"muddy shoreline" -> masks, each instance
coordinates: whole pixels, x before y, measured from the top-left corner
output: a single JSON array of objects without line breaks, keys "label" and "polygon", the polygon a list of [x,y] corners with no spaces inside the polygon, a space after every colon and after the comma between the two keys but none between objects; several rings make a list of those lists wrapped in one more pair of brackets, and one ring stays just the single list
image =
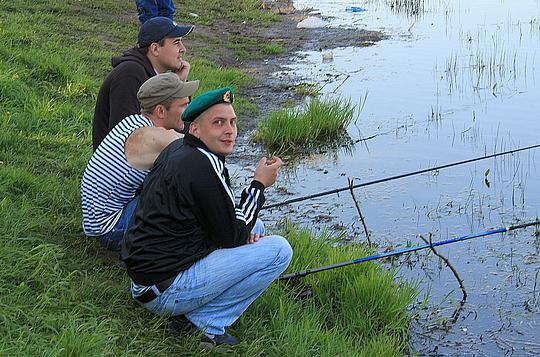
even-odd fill
[{"label": "muddy shoreline", "polygon": [[[383,33],[376,31],[371,31],[360,29],[338,28],[297,28],[298,22],[308,17],[308,11],[294,11],[279,15],[281,20],[269,27],[254,27],[250,24],[244,23],[235,23],[222,20],[218,20],[211,26],[196,25],[196,30],[198,37],[189,41],[189,51],[197,57],[201,56],[206,57],[220,65],[240,68],[255,79],[251,85],[241,89],[240,94],[256,104],[258,111],[255,116],[242,118],[242,136],[254,129],[257,122],[266,117],[274,110],[282,107],[284,103],[298,103],[303,98],[291,88],[297,79],[281,76],[272,75],[283,69],[284,66],[293,62],[292,58],[295,53],[301,51],[325,51],[340,47],[363,47],[370,46],[386,37]],[[225,42],[236,43],[241,36],[253,38],[262,43],[278,45],[284,49],[283,53],[256,60],[248,60],[235,57],[234,50],[222,46],[219,51],[204,55],[205,41],[216,36],[220,37]]]},{"label": "muddy shoreline", "polygon": [[[296,28],[297,23],[308,16],[307,11],[295,11],[294,13],[283,15],[281,21],[270,28],[262,30],[261,40],[281,45],[285,50],[283,54],[262,60],[248,62],[243,65],[243,69],[257,80],[252,85],[244,89],[242,93],[258,106],[259,112],[253,119],[247,121],[245,129],[248,131],[252,130],[258,121],[268,116],[272,111],[282,107],[285,102],[298,102],[303,98],[291,88],[299,78],[279,76],[273,76],[272,74],[282,70],[285,65],[292,63],[294,53],[304,51],[325,51],[340,47],[348,47],[352,46],[361,47],[370,46],[386,37],[382,32],[357,29],[337,28]],[[273,100],[267,100],[269,95]]]},{"label": "muddy shoreline", "polygon": [[[238,24],[224,22],[217,24],[228,36],[241,34],[256,38],[264,43],[277,44],[284,49],[283,53],[258,60],[235,60],[231,55],[210,58],[223,66],[233,66],[241,69],[254,78],[253,84],[240,89],[240,95],[246,97],[257,106],[257,112],[253,115],[245,115],[241,117],[241,126],[235,150],[231,158],[237,165],[246,167],[251,165],[262,155],[268,154],[262,145],[251,142],[250,137],[258,122],[268,117],[271,112],[287,106],[298,104],[305,98],[294,89],[294,85],[299,83],[300,78],[276,73],[283,70],[285,66],[294,62],[296,53],[304,51],[320,51],[322,57],[322,52],[341,47],[365,47],[370,46],[387,37],[382,32],[359,29],[339,28],[297,28],[297,23],[309,16],[307,11],[296,11],[280,15],[281,20],[270,27],[248,28]],[[209,29],[202,29],[203,33]]]}]

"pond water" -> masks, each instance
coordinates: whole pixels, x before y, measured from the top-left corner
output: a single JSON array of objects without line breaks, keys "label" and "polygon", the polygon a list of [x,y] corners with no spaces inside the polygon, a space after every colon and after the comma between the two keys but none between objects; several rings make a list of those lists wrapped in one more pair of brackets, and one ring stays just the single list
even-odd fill
[{"label": "pond water", "polygon": [[[324,95],[346,98],[363,107],[357,119],[348,129],[349,136],[357,142],[352,148],[330,149],[323,153],[307,156],[290,164],[280,177],[278,188],[269,193],[267,204],[348,185],[348,177],[358,183],[539,143],[540,121],[540,75],[536,67],[540,62],[540,4],[539,0],[399,1],[318,1],[297,0],[294,5],[299,9],[316,6],[323,16],[329,16],[327,25],[380,30],[389,37],[368,48],[343,47],[331,50],[333,61],[323,61],[323,53],[316,51],[297,54],[287,72],[299,82],[320,83]],[[442,322],[451,317],[462,295],[455,276],[438,258],[424,251],[387,263],[397,268],[399,277],[418,283],[419,300],[411,309],[415,314],[411,345],[420,355],[466,356],[540,355],[540,262],[538,258],[540,241],[533,227],[504,235],[498,234],[438,248],[449,259],[463,280],[469,297],[455,324],[442,328]],[[373,241],[382,249],[424,244],[417,235],[432,236],[437,241],[536,219],[540,212],[540,174],[537,149],[365,187],[355,191]],[[351,194],[343,192],[262,212],[262,217],[272,223],[284,217],[316,229],[330,229],[348,239],[366,240]],[[357,6],[366,10],[361,12],[347,12],[346,6]]]}]

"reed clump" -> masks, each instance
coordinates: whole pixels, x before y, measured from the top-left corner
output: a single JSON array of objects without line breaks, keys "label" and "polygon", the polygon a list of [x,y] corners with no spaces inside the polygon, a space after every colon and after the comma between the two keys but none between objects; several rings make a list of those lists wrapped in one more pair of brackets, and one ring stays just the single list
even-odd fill
[{"label": "reed clump", "polygon": [[302,147],[304,148],[327,143],[342,136],[346,136],[346,128],[354,118],[355,107],[350,100],[325,98],[314,98],[301,108],[287,108],[272,112],[268,119],[260,122],[253,136],[254,141],[262,142],[277,152],[285,152]]},{"label": "reed clump", "polygon": [[386,0],[386,3],[389,4],[392,10],[397,13],[402,13],[408,15],[406,16],[414,17],[418,18],[423,16],[424,11],[425,7],[425,0]]}]

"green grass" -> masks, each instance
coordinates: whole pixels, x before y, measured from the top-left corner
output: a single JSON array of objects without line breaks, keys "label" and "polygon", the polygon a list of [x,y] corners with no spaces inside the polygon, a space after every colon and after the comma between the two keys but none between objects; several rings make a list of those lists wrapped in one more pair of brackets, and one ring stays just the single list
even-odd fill
[{"label": "green grass", "polygon": [[[128,284],[123,270],[108,266],[81,245],[74,246],[72,252],[55,243],[38,243],[39,239],[29,237],[5,242],[0,252],[2,275],[0,302],[3,320],[0,326],[0,355],[122,356],[158,356],[163,354],[212,355],[197,348],[197,339],[175,338],[167,336],[164,321],[147,313],[130,299],[127,289]],[[372,263],[368,263],[310,276],[299,281],[300,287],[284,283],[275,283],[248,311],[231,330],[245,341],[236,350],[239,356],[398,356],[405,346],[409,319],[406,308],[415,296],[414,288],[407,285],[396,285],[393,274]],[[309,231],[287,226],[285,233],[294,248],[295,256],[289,271],[348,260],[367,253],[362,246],[333,247],[328,236],[324,235],[313,239]],[[295,299],[296,292],[305,284],[312,284],[313,298],[306,300]],[[69,254],[87,255],[85,266],[77,267],[69,265]]]},{"label": "green grass", "polygon": [[[268,26],[275,22],[279,19],[277,15],[267,12],[261,12],[261,3],[257,0],[236,0],[233,2],[222,0],[209,1],[191,0],[185,0],[181,4],[177,3],[177,8],[175,17],[188,22],[197,24],[210,25],[214,24],[218,20],[228,19],[227,20],[240,23],[244,22],[254,24],[258,26]],[[193,13],[199,16],[193,16],[189,13]]]},{"label": "green grass", "polygon": [[[164,327],[164,321],[146,312],[130,299],[126,272],[117,266],[115,257],[104,252],[92,241],[82,236],[79,188],[82,173],[91,153],[91,123],[97,91],[110,66],[110,58],[133,45],[138,27],[133,0],[0,1],[0,356],[210,356],[210,352],[200,351],[195,340],[171,337]],[[233,329],[244,341],[237,355],[266,356],[400,355],[406,339],[408,318],[405,308],[411,299],[413,291],[408,285],[395,285],[391,274],[374,265],[366,265],[311,277],[305,281],[314,284],[315,299],[302,303],[294,300],[289,288],[277,283],[246,313]],[[275,20],[273,15],[260,15],[256,1],[220,2],[211,3],[192,0],[181,7],[181,14],[200,11],[202,19],[209,22],[231,21],[267,24]],[[332,249],[322,238],[310,242],[307,233],[296,233],[291,230],[288,235],[296,249],[294,269],[346,259],[361,253],[361,247]],[[204,58],[190,58],[193,67],[190,78],[202,80],[199,92],[230,84],[240,89],[252,80],[239,70],[220,66]],[[235,105],[239,112],[248,113],[255,110],[255,106],[240,95]],[[221,47],[210,42],[206,51],[219,53]],[[219,10],[219,5],[227,4],[227,9]]]},{"label": "green grass", "polygon": [[320,94],[321,92],[321,87],[322,86],[317,83],[310,83],[305,82],[294,85],[293,88],[296,93],[300,94],[302,96],[316,96]]},{"label": "green grass", "polygon": [[347,135],[345,130],[352,120],[355,112],[355,106],[351,104],[350,100],[336,99],[321,99],[315,98],[310,101],[301,109],[295,108],[288,108],[272,112],[268,119],[260,122],[253,136],[254,141],[263,142],[277,152],[286,152],[300,148],[304,148],[326,143]]}]

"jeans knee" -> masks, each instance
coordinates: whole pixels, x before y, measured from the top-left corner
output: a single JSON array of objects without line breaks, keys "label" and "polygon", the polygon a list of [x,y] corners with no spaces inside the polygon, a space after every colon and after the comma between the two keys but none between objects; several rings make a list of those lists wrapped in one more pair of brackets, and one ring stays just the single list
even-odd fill
[{"label": "jeans knee", "polygon": [[274,245],[275,243],[277,252],[276,263],[281,266],[287,267],[292,259],[293,252],[292,248],[287,240],[283,237],[275,235],[277,236],[271,236],[274,240]]}]

